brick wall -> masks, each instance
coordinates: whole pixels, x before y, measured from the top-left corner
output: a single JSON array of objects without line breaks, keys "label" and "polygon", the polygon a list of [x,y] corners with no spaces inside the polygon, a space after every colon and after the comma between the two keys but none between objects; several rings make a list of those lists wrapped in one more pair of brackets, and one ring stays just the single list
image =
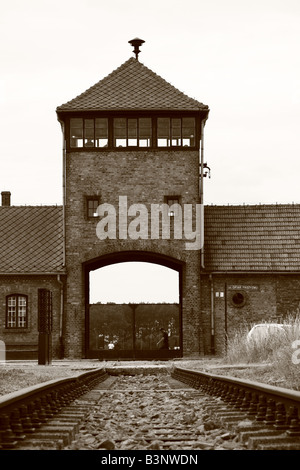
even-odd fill
[{"label": "brick wall", "polygon": [[149,231],[149,239],[128,240],[99,240],[96,234],[97,220],[85,220],[85,196],[99,195],[101,203],[108,203],[118,208],[119,196],[128,196],[128,206],[139,203],[144,204],[150,212],[150,204],[163,203],[165,196],[180,195],[182,204],[194,204],[199,203],[198,171],[199,155],[197,151],[167,151],[75,152],[67,154],[66,170],[66,261],[68,272],[66,310],[67,314],[66,335],[66,354],[70,357],[82,357],[85,353],[85,287],[82,265],[87,262],[108,254],[126,251],[144,251],[170,257],[182,263],[182,300],[183,346],[184,354],[198,354],[202,349],[199,328],[200,296],[199,269],[199,251],[186,251],[185,246],[186,240],[151,240]]},{"label": "brick wall", "polygon": [[[60,307],[61,303],[60,290],[60,286],[57,280],[56,276],[27,276],[0,276],[0,338],[5,342],[7,351],[12,349],[21,351],[32,350],[37,350],[38,344],[38,289],[42,288],[48,289],[52,292],[53,312],[52,350],[53,358],[59,358],[61,353],[59,336],[60,328]],[[13,294],[19,294],[28,296],[28,324],[27,328],[13,329],[6,328],[6,297]],[[20,360],[24,356],[24,352],[16,355]],[[32,356],[37,358],[37,353]]]},{"label": "brick wall", "polygon": [[[286,274],[282,275],[274,273],[258,274],[252,274],[226,274],[214,274],[211,281],[208,275],[202,275],[202,281],[201,292],[202,296],[201,311],[204,334],[204,349],[206,354],[211,354],[212,314],[214,319],[215,331],[215,345],[216,353],[220,354],[224,351],[225,341],[226,317],[228,339],[241,329],[249,330],[252,324],[271,321],[281,322],[288,318],[289,314],[295,315],[298,310],[300,301],[300,275],[292,274]],[[238,306],[233,302],[233,295],[240,292],[244,295],[245,303]],[[211,308],[213,302],[213,314]]]}]

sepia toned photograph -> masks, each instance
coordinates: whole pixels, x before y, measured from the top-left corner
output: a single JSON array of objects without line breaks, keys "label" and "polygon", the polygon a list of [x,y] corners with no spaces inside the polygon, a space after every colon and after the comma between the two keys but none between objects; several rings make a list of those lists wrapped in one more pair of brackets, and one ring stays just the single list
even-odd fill
[{"label": "sepia toned photograph", "polygon": [[121,0],[0,0],[1,16],[0,132],[2,145],[0,169],[0,451],[12,458],[84,459],[93,464],[126,467],[178,465],[200,466],[206,450],[216,464],[215,456],[235,457],[290,456],[300,449],[300,89],[300,4],[298,0],[161,0],[125,2]]}]

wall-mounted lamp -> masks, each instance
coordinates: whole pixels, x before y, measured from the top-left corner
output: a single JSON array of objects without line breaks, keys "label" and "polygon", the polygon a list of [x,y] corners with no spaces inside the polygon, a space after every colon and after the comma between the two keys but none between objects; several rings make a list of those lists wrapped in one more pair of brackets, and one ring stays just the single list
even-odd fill
[{"label": "wall-mounted lamp", "polygon": [[210,167],[208,167],[207,163],[204,163],[203,166],[203,177],[209,176],[207,177],[211,178],[211,171]]}]

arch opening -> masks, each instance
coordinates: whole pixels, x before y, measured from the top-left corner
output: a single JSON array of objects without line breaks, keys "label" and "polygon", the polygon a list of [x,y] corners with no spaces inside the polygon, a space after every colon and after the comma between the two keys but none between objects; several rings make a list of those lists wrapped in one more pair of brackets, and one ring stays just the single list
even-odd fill
[{"label": "arch opening", "polygon": [[86,339],[87,349],[87,357],[103,359],[145,359],[182,357],[181,292],[181,265],[164,260],[159,263],[157,258],[141,259],[120,257],[121,259],[115,258],[98,260],[86,266],[87,302],[86,317],[87,321],[86,330],[88,334]]}]

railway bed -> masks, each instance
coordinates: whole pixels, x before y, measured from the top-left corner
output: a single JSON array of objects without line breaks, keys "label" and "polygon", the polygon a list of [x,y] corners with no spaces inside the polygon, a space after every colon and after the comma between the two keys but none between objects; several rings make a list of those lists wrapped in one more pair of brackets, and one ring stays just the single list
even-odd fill
[{"label": "railway bed", "polygon": [[124,373],[124,368],[96,369],[79,374],[76,378],[59,379],[0,398],[0,450],[186,450],[300,450],[300,393],[230,377],[222,377],[207,373],[175,367],[170,370],[166,367],[156,371],[144,369]]}]

